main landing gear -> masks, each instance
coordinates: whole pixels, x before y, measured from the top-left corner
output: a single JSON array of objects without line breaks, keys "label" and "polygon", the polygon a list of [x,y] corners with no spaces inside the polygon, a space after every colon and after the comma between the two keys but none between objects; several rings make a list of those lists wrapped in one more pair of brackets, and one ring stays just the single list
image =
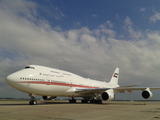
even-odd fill
[{"label": "main landing gear", "polygon": [[101,104],[102,104],[102,100],[97,99],[93,99],[89,101],[91,102],[89,103]]},{"label": "main landing gear", "polygon": [[87,99],[83,99],[82,98],[81,103],[88,103],[88,100]]},{"label": "main landing gear", "polygon": [[[90,103],[97,104],[102,104],[102,100],[96,99],[92,99],[91,98]],[[82,101],[81,99],[81,103],[88,103],[88,100],[87,99],[83,99]]]},{"label": "main landing gear", "polygon": [[81,103],[88,103],[89,100],[91,102],[89,103],[96,104],[102,104],[102,100],[101,99],[96,97],[87,98],[83,97],[85,98],[82,100],[81,99]]},{"label": "main landing gear", "polygon": [[[91,102],[89,103],[96,104],[102,104],[102,100],[98,99],[96,99],[92,98],[91,100],[87,99],[86,100],[85,98],[81,100],[81,103],[88,103],[89,100]],[[72,99],[69,100],[69,103],[76,103],[76,98],[75,100],[72,96]]]},{"label": "main landing gear", "polygon": [[31,98],[30,102],[29,100],[29,105],[37,105],[37,103],[36,99],[33,94],[29,94],[29,95]]},{"label": "main landing gear", "polygon": [[75,99],[72,97],[73,98],[69,100],[69,103],[76,103],[76,99]]}]

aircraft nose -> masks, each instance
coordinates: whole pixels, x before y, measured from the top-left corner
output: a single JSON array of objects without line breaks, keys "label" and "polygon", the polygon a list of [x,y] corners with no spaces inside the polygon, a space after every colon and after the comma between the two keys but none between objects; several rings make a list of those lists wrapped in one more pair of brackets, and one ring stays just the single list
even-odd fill
[{"label": "aircraft nose", "polygon": [[13,74],[11,74],[6,77],[6,81],[8,84],[12,84],[13,83],[15,79],[15,75]]},{"label": "aircraft nose", "polygon": [[6,81],[8,84],[12,81],[11,76],[12,75],[8,75],[6,78]]}]

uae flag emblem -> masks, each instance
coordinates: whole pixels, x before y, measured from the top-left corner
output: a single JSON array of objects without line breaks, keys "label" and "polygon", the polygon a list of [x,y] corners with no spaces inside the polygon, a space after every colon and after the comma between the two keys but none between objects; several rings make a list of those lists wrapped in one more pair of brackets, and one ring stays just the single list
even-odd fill
[{"label": "uae flag emblem", "polygon": [[118,73],[114,73],[113,77],[117,77],[116,78],[118,77]]}]

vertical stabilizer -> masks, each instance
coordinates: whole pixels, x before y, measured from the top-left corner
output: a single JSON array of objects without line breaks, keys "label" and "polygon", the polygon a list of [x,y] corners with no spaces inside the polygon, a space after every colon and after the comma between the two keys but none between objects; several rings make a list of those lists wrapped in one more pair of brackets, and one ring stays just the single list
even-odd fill
[{"label": "vertical stabilizer", "polygon": [[119,85],[118,84],[119,74],[119,68],[116,68],[113,74],[109,83],[115,86]]}]

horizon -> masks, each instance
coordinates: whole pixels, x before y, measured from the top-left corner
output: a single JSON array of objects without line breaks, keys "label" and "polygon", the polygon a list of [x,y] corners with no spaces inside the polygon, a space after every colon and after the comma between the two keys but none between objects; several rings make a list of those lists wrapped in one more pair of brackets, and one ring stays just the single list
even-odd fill
[{"label": "horizon", "polygon": [[[138,84],[141,86],[160,87],[159,75],[160,67],[159,61],[160,57],[160,6],[159,8],[160,1],[141,0],[141,1],[136,0],[110,1],[103,0],[99,1],[95,0],[78,1],[68,0],[69,1],[61,0],[40,0],[1,0],[0,3],[0,27],[1,25],[0,34],[0,97],[29,97],[28,94],[20,92],[7,84],[5,80],[6,76],[25,67],[26,65],[35,64],[57,68],[77,74],[86,78],[90,78],[102,81],[109,81],[113,72],[116,67],[120,67],[120,75],[119,84],[123,86],[126,85],[133,85]],[[128,93],[124,94],[116,94],[117,99],[143,99],[141,96],[141,92],[133,92],[132,94]],[[153,91],[153,99],[160,100],[159,91]]]}]

